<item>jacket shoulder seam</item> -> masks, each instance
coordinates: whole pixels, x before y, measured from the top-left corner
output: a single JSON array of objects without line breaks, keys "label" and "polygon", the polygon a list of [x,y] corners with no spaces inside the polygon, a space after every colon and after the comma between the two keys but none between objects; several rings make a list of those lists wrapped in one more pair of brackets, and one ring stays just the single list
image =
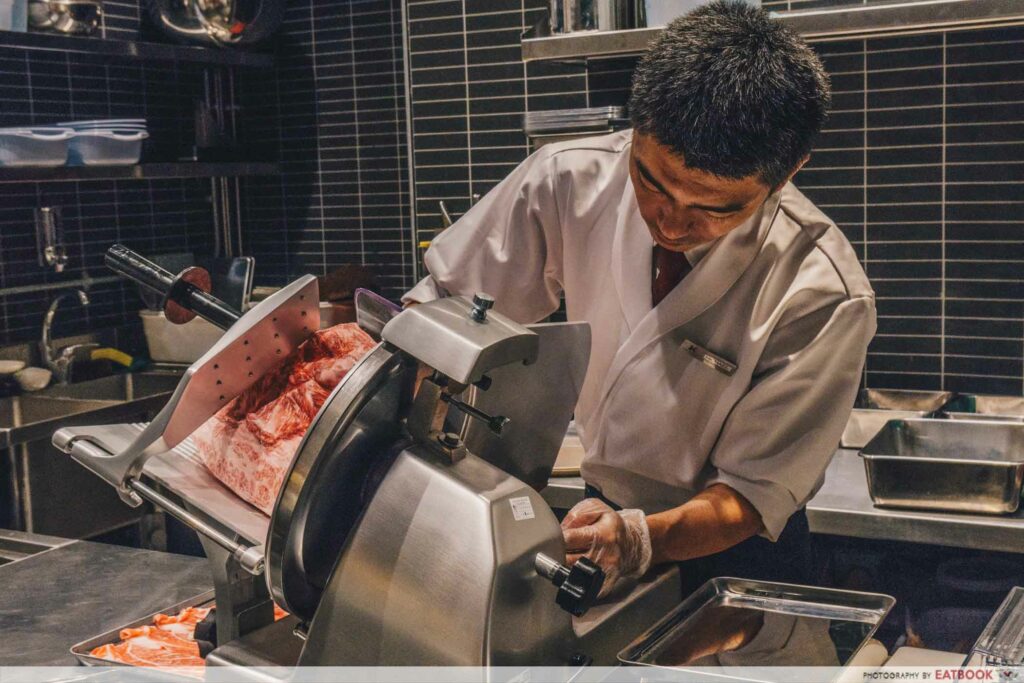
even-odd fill
[{"label": "jacket shoulder seam", "polygon": [[[842,285],[846,300],[852,300],[856,298],[868,298],[852,294],[846,278],[837,264],[833,256],[825,249],[820,245],[820,237],[815,237],[806,230],[804,224],[800,221],[789,211],[787,207],[783,206],[782,209],[788,218],[799,228],[800,232],[810,237],[816,251],[820,252],[829,263],[834,274]],[[833,222],[829,221],[827,230],[822,232],[822,236],[829,230],[838,228]]]}]

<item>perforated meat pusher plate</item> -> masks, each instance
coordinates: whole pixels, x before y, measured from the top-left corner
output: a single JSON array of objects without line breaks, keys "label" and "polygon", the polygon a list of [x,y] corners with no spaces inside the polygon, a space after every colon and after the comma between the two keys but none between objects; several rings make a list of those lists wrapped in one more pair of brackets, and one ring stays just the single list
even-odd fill
[{"label": "perforated meat pusher plate", "polygon": [[255,306],[230,327],[216,344],[187,370],[167,404],[150,424],[127,447],[120,449],[107,447],[102,436],[109,426],[66,428],[57,431],[53,438],[54,445],[116,488],[123,500],[135,507],[143,502],[134,484],[148,458],[172,449],[188,437],[226,404],[280,364],[293,350],[319,328],[318,286],[315,276],[303,276]]}]

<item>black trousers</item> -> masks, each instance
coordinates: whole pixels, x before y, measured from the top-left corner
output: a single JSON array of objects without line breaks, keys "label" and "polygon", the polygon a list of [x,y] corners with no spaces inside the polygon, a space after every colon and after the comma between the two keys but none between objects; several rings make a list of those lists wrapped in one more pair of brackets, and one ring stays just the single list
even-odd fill
[{"label": "black trousers", "polygon": [[[708,580],[717,577],[729,577],[786,583],[807,584],[813,582],[811,542],[806,512],[802,509],[792,515],[783,531],[774,543],[760,536],[755,536],[719,553],[678,563],[682,584],[682,596],[687,596],[696,590]],[[606,498],[595,488],[587,484],[584,496],[598,498],[617,510],[622,508]]]}]

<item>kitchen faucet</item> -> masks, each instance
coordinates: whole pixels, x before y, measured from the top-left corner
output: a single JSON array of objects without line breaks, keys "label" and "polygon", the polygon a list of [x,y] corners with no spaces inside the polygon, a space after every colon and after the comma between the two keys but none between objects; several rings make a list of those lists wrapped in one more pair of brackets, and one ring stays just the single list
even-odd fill
[{"label": "kitchen faucet", "polygon": [[56,381],[60,384],[67,384],[74,361],[85,352],[98,347],[96,343],[75,344],[65,347],[57,354],[52,346],[52,327],[57,309],[61,302],[66,298],[77,295],[79,303],[83,306],[87,306],[91,303],[85,291],[78,289],[64,292],[53,299],[49,306],[44,319],[40,347],[40,352],[43,362],[54,374]]}]

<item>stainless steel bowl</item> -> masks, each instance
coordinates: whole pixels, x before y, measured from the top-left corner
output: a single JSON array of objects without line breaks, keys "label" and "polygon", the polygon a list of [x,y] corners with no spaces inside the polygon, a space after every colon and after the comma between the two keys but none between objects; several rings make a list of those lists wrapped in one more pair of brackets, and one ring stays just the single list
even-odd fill
[{"label": "stainless steel bowl", "polygon": [[103,15],[102,4],[96,0],[30,0],[28,11],[28,21],[32,30],[51,31],[75,35],[91,35],[98,28]]},{"label": "stainless steel bowl", "polygon": [[186,42],[212,43],[220,46],[241,45],[252,45],[266,41],[277,31],[283,19],[286,0],[144,0],[143,4],[153,24],[167,35]]}]

